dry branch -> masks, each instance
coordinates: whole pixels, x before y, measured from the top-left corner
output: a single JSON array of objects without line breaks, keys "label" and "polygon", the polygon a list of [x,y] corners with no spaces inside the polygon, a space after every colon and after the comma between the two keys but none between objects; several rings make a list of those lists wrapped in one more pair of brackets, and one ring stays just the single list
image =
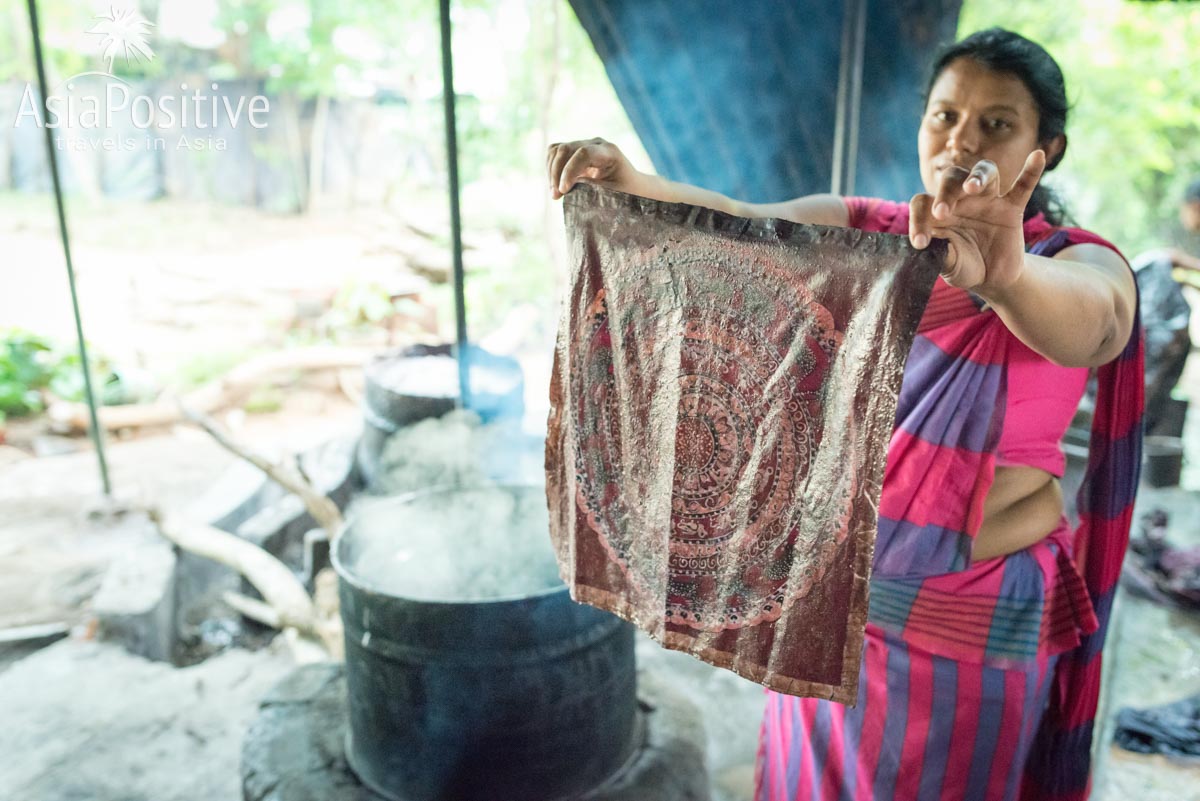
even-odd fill
[{"label": "dry branch", "polygon": [[330,611],[324,602],[316,606],[300,582],[285,564],[259,546],[206,524],[190,524],[164,520],[160,512],[153,508],[147,511],[162,536],[182,549],[232,568],[248,580],[263,597],[264,602],[233,592],[224,593],[223,598],[233,609],[249,618],[282,631],[295,660],[300,663],[343,659],[344,651],[340,617],[336,608]]},{"label": "dry branch", "polygon": [[245,617],[272,628],[278,629],[282,628],[282,622],[278,613],[273,607],[259,600],[232,591],[228,591],[222,594],[222,598],[232,609]]},{"label": "dry branch", "polygon": [[272,462],[243,444],[235,442],[230,434],[214,420],[197,410],[188,408],[181,403],[182,411],[185,416],[209,434],[217,443],[236,456],[248,461],[285,489],[299,497],[312,517],[327,533],[331,542],[338,536],[342,525],[341,513],[329,497],[319,492],[294,470]]},{"label": "dry branch", "polygon": [[[161,426],[177,423],[182,419],[179,403],[206,414],[239,404],[255,390],[267,382],[289,373],[347,369],[363,366],[376,351],[366,349],[325,346],[285,350],[259,356],[233,368],[230,372],[179,398],[168,397],[149,403],[104,407],[98,410],[100,425],[107,430]],[[89,419],[86,405],[62,402],[51,405],[49,415],[53,423],[70,431],[81,433],[88,431]]]},{"label": "dry branch", "polygon": [[277,613],[280,627],[292,627],[308,637],[318,637],[316,611],[313,603],[301,582],[294,576],[289,568],[269,553],[252,543],[207,524],[190,523],[164,517],[156,510],[150,510],[150,516],[164,537],[186,551],[226,565],[245,577],[263,597],[265,602]]}]

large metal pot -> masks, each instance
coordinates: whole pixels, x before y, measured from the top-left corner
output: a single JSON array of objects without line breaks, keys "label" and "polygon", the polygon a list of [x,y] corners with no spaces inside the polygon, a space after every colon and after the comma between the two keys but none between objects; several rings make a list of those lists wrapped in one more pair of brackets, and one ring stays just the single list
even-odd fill
[{"label": "large metal pot", "polygon": [[[481,601],[423,600],[377,591],[355,574],[356,524],[352,518],[334,547],[333,562],[340,578],[340,600],[345,632],[350,725],[347,756],[357,776],[374,791],[395,801],[546,801],[575,797],[618,771],[636,746],[636,685],[633,627],[609,613],[573,602],[563,584],[521,595]],[[456,494],[468,490],[438,489],[392,498],[397,530],[403,529],[406,510],[418,503],[456,503]],[[516,486],[508,491],[542,494],[542,488]]]}]

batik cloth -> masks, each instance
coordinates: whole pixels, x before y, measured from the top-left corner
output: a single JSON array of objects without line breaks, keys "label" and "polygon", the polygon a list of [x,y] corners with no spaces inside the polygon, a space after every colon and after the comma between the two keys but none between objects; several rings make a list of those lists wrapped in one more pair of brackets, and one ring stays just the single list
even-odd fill
[{"label": "batik cloth", "polygon": [[[1064,520],[1043,541],[1007,557],[971,561],[971,545],[982,521],[983,503],[994,476],[996,451],[1005,423],[1008,364],[1025,347],[977,297],[938,281],[925,312],[905,370],[882,494],[862,683],[855,707],[769,694],[759,751],[755,801],[866,799],[985,801],[1087,798],[1091,739],[1098,697],[1102,646],[1128,534],[1140,463],[1142,394],[1142,337],[1138,320],[1122,354],[1097,370],[1098,393],[1085,478],[1077,498],[1078,528]],[[1028,251],[1049,257],[1074,244],[1112,245],[1084,230],[1052,227],[1040,215],[1024,223]],[[908,205],[851,198],[850,225],[903,235],[908,229]]]},{"label": "batik cloth", "polygon": [[867,583],[883,469],[905,359],[945,250],[914,251],[902,238],[775,220],[749,220],[686,204],[665,203],[579,184],[564,199],[570,254],[570,287],[564,302],[553,373],[546,457],[548,503],[560,570],[575,599],[626,617],[668,648],[684,651],[784,693],[853,701],[856,696],[867,607]]}]

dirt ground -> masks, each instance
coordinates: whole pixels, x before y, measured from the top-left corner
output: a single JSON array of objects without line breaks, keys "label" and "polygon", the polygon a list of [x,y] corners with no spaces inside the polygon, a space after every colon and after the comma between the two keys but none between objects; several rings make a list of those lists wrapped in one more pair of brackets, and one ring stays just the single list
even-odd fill
[{"label": "dirt ground", "polygon": [[[1111,742],[1116,713],[1123,707],[1147,708],[1200,693],[1200,614],[1166,608],[1120,589],[1106,649],[1105,684],[1102,696],[1101,738]],[[1160,758],[1133,754],[1113,746],[1101,750],[1093,795],[1096,801],[1124,801],[1133,797],[1147,801],[1200,801],[1200,766],[1187,767]],[[1151,508],[1168,510],[1171,520],[1168,537],[1177,546],[1200,545],[1200,530],[1193,525],[1200,512],[1200,497],[1194,489],[1159,490],[1144,488],[1139,494],[1135,520]]]},{"label": "dirt ground", "polygon": [[[453,336],[448,233],[444,196],[415,190],[391,209],[336,210],[313,216],[282,216],[251,209],[174,200],[149,203],[73,200],[69,206],[72,255],[85,332],[94,352],[121,367],[142,369],[167,386],[214,374],[253,353],[326,339],[384,341],[375,325],[353,328],[340,318],[349,313],[371,311],[371,289],[416,300],[393,321],[398,329],[418,332],[432,327],[443,336]],[[0,193],[0,328],[21,327],[73,348],[75,333],[68,285],[54,209],[48,196]],[[505,230],[468,225],[464,237],[472,303],[473,339],[488,335],[511,341],[514,334],[497,329],[536,316],[541,327],[554,322],[553,276],[536,274],[528,291],[491,296],[482,290],[513,274],[531,240],[544,240],[544,218],[536,209],[523,219],[505,223]],[[495,199],[481,192],[475,202],[474,219],[495,217],[488,207]],[[513,304],[507,317],[497,303]]]},{"label": "dirt ground", "polygon": [[[146,788],[146,794],[16,795],[5,789],[59,786],[36,783],[27,768],[16,774],[0,769],[0,797],[47,801],[85,797],[99,801],[133,798],[209,799],[210,795],[158,795],[149,791],[162,778],[147,767],[144,738],[133,722],[142,720],[142,712],[118,714],[129,701],[117,689],[142,680],[159,710],[147,724],[157,733],[162,760],[173,760],[170,770],[181,781],[194,770],[198,781],[211,781],[214,773],[236,774],[240,733],[252,717],[258,695],[286,671],[286,657],[274,651],[228,657],[256,677],[253,683],[238,682],[220,665],[187,669],[194,678],[211,686],[205,701],[181,690],[185,671],[150,664],[87,639],[88,602],[109,563],[133,535],[119,519],[87,515],[88,510],[101,510],[93,455],[87,450],[55,457],[19,459],[0,468],[0,627],[64,620],[76,626],[75,637],[46,652],[0,655],[0,703],[17,718],[70,720],[70,737],[47,753],[44,739],[18,738],[12,726],[0,751],[45,756],[44,770],[57,772],[73,759],[91,769],[120,764],[128,777],[109,788]],[[1122,705],[1149,706],[1200,691],[1200,617],[1166,609],[1122,593],[1113,627],[1104,706],[1106,738],[1111,736],[1111,719]],[[748,801],[762,689],[645,641],[639,645],[639,661],[676,672],[690,697],[706,711],[716,801]],[[113,478],[120,495],[129,500],[154,498],[167,507],[184,508],[232,464],[232,458],[196,430],[182,426],[154,437],[113,443],[110,450]],[[1094,797],[1099,801],[1197,801],[1200,797],[1200,770],[1102,748]],[[264,450],[317,443],[357,425],[357,408],[334,395],[323,409],[310,397],[304,410],[289,408],[275,414],[245,416],[238,434]],[[1200,532],[1188,525],[1200,512],[1200,496],[1193,490],[1143,491],[1138,512],[1157,504],[1172,512],[1172,540],[1200,542]],[[33,693],[28,687],[35,674],[78,670],[87,664],[87,684],[77,684],[67,675]],[[114,748],[110,736],[99,760],[93,739],[106,727],[126,738],[124,749]],[[186,732],[199,726],[209,734],[202,744]],[[77,692],[109,700],[79,702]],[[3,698],[23,698],[22,704],[9,707]],[[163,705],[178,704],[178,713],[165,713]]]}]

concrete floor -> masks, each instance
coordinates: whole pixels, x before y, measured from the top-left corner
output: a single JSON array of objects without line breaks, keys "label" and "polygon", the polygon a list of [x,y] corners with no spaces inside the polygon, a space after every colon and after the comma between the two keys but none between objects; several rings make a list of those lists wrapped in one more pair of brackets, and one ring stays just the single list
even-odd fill
[{"label": "concrete floor", "polygon": [[48,647],[0,672],[0,703],[5,723],[0,729],[0,797],[6,801],[235,801],[241,798],[239,767],[242,737],[257,713],[259,699],[294,666],[285,648],[227,651],[198,665],[182,669],[132,656],[118,645],[69,639]]},{"label": "concrete floor", "polygon": [[[1200,613],[1169,609],[1120,590],[1108,647],[1111,657],[1105,665],[1106,671],[1101,710],[1104,721],[1101,738],[1110,743],[1116,714],[1124,706],[1144,708],[1174,701],[1200,692]],[[1099,750],[1094,798],[1098,801],[1123,801],[1134,798],[1144,801],[1200,801],[1200,767],[1185,767],[1157,757],[1142,756],[1111,746]],[[1179,545],[1200,545],[1200,493],[1182,489],[1160,490],[1144,488],[1139,494],[1135,519],[1150,508],[1164,508],[1170,516],[1169,540]]]}]

